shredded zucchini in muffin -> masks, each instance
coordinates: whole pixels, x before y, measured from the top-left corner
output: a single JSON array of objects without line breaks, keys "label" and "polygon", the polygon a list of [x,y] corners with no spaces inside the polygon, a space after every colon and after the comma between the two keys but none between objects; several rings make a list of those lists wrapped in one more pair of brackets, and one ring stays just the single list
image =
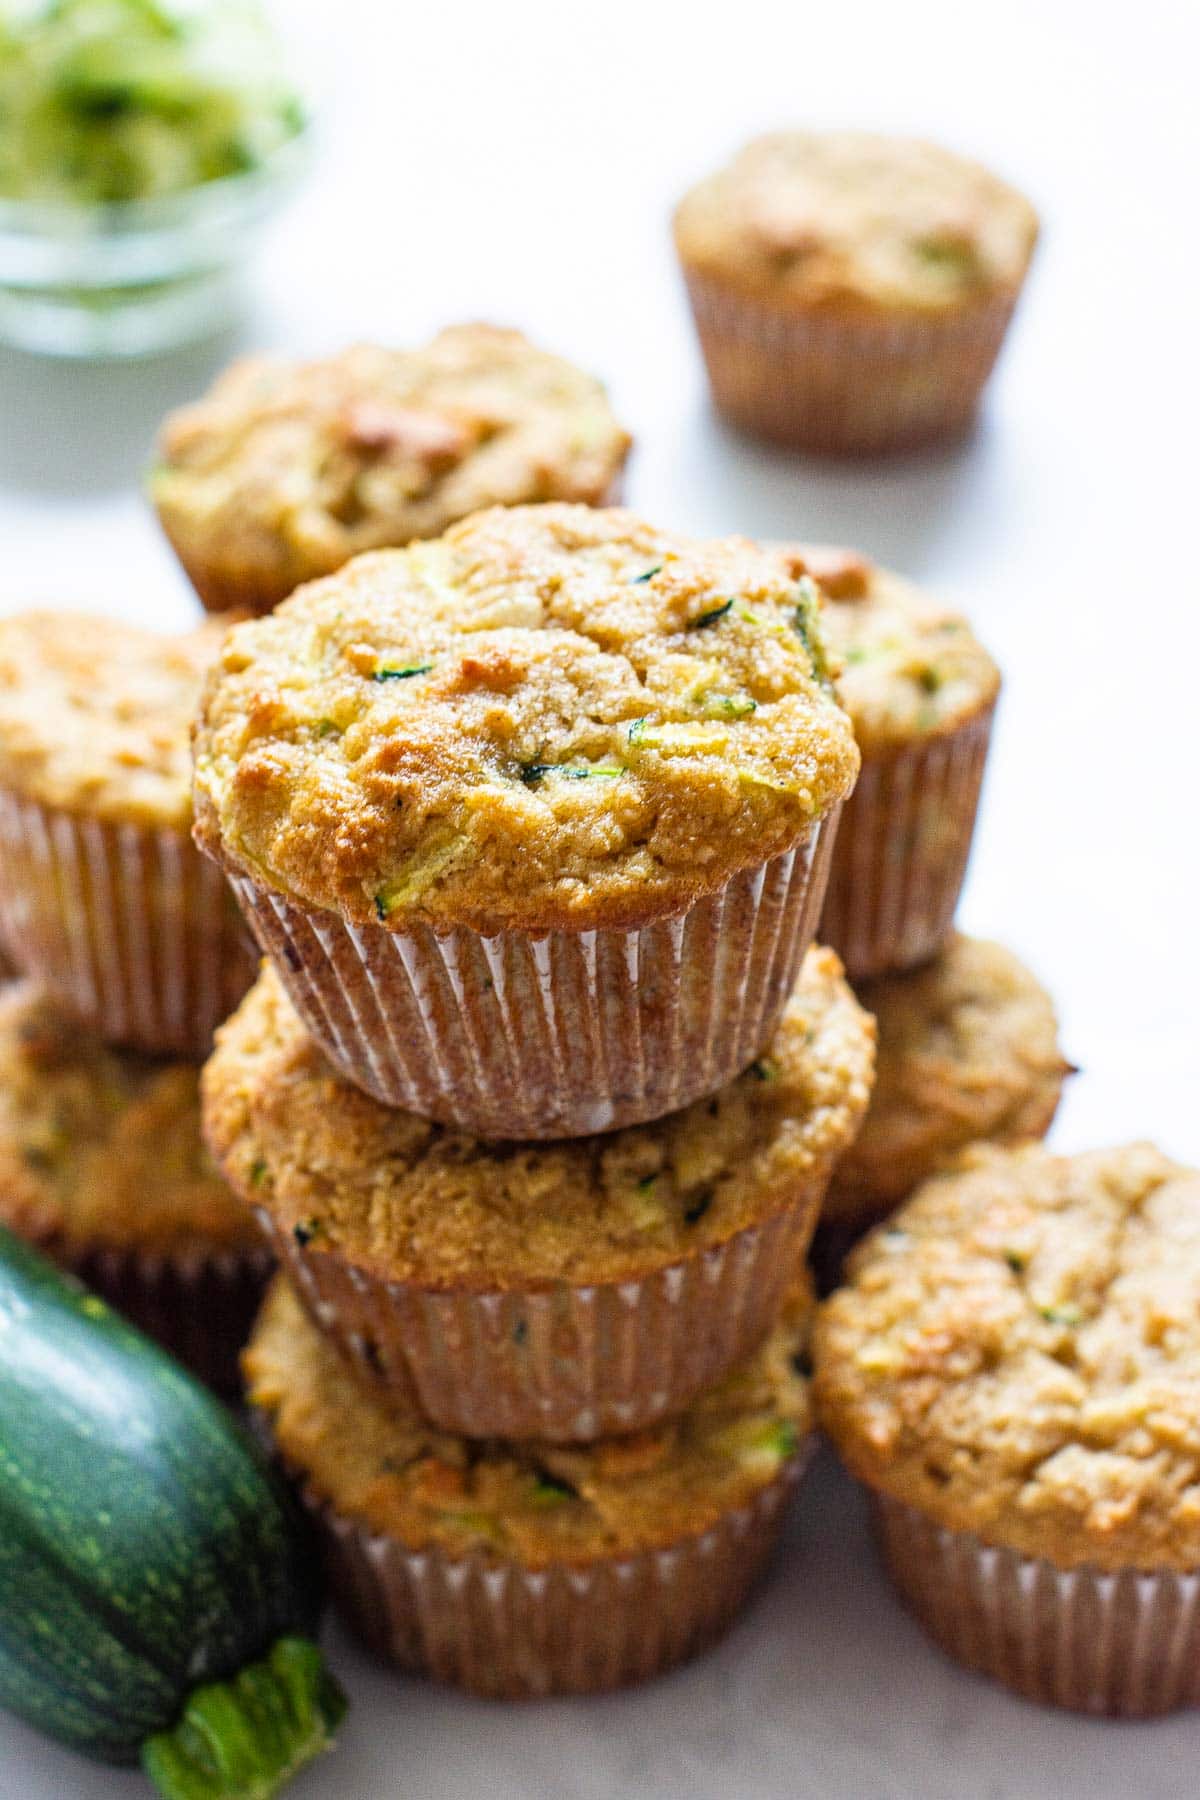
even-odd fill
[{"label": "shredded zucchini in muffin", "polygon": [[859,763],[850,725],[830,685],[815,587],[788,575],[777,558],[740,539],[700,544],[659,531],[624,512],[551,505],[478,514],[434,542],[358,559],[332,578],[304,589],[269,618],[234,627],[208,683],[195,743],[198,840],[229,864],[305,905],[397,927],[413,915],[485,929],[634,924],[681,909],[693,897],[802,842],[851,788]]}]

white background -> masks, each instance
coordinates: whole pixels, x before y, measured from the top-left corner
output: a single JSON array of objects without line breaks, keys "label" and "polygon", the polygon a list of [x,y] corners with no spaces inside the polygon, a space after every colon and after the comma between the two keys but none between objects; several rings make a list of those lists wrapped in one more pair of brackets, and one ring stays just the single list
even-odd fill
[{"label": "white background", "polygon": [[[1198,1158],[1196,1013],[1198,623],[1196,269],[1200,12],[1192,0],[1035,0],[732,5],[392,4],[392,0],[293,0],[283,10],[319,41],[329,100],[316,175],[264,251],[240,332],[179,356],[120,369],[55,366],[0,351],[0,609],[45,601],[180,626],[193,605],[137,489],[158,419],[244,344],[330,349],[357,335],[411,343],[458,317],[510,322],[603,375],[638,440],[628,497],[655,520],[687,530],[846,540],[959,601],[1006,669],[1006,690],[963,921],[1025,954],[1058,997],[1068,1050],[1081,1065],[1054,1136],[1067,1149],[1147,1135],[1187,1160]],[[386,1677],[334,1639],[356,1708],[336,1757],[298,1783],[296,1795],[372,1800],[515,1800],[533,1795],[944,1800],[1145,1800],[1194,1792],[1200,1719],[1121,1728],[1037,1711],[944,1664],[888,1596],[847,1484],[826,1466],[802,1494],[775,1579],[722,1650],[655,1687],[613,1699],[501,1709]],[[806,462],[741,443],[713,421],[671,257],[667,215],[678,192],[753,130],[789,122],[848,123],[920,131],[981,155],[1029,191],[1044,216],[1044,244],[977,436],[955,453],[860,469]],[[0,1795],[6,1800],[114,1799],[140,1791],[137,1777],[92,1771],[0,1721]]]}]

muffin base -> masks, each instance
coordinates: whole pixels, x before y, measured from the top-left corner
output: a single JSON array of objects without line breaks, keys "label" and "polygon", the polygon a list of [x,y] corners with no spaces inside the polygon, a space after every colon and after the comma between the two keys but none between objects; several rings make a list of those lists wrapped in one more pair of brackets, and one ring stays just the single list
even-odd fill
[{"label": "muffin base", "polygon": [[1126,1717],[1149,1717],[1200,1704],[1200,1572],[1105,1570],[1085,1567],[1068,1570],[936,1525],[906,1504],[874,1494],[876,1530],[887,1569],[903,1600],[930,1636],[954,1659],[993,1678],[1028,1699],[1086,1713]]},{"label": "muffin base", "polygon": [[152,1053],[201,1058],[210,1052],[214,1029],[236,1006],[254,978],[255,959],[220,870],[201,856],[184,833],[126,823],[114,824],[42,805],[0,788],[0,931],[13,962],[56,996],[109,1042]]},{"label": "muffin base", "polygon": [[737,428],[791,447],[842,455],[870,455],[961,438],[973,422],[983,389],[999,354],[1016,302],[1016,292],[1004,293],[954,316],[891,321],[839,319],[760,305],[715,281],[687,273],[688,293],[716,407]]},{"label": "muffin base", "polygon": [[352,926],[333,913],[308,913],[234,870],[229,877],[261,949],[271,958],[304,1025],[343,1075],[380,1101],[488,1139],[559,1139],[646,1123],[721,1088],[746,1068],[769,1039],[794,988],[821,911],[834,843],[836,815],[829,816],[801,846],[758,867],[737,873],[718,893],[698,899],[685,913],[638,928],[481,935],[466,929],[390,931],[379,925]]},{"label": "muffin base", "polygon": [[859,781],[843,810],[819,928],[821,940],[838,952],[852,982],[910,968],[936,955],[950,933],[970,854],[995,711],[993,704],[953,731],[885,755],[864,755]]},{"label": "muffin base", "polygon": [[809,1460],[814,1440],[809,1438],[787,1468],[749,1503],[726,1514],[707,1531],[663,1549],[602,1557],[582,1565],[559,1564],[538,1571],[478,1553],[456,1560],[436,1549],[415,1552],[342,1516],[308,1496],[326,1546],[332,1597],[349,1623],[375,1653],[403,1668],[490,1698],[519,1699],[600,1692],[647,1680],[704,1650],[729,1628],[775,1548],[789,1498]]},{"label": "muffin base", "polygon": [[257,1215],[288,1277],[316,1324],[369,1379],[399,1391],[438,1428],[465,1436],[580,1442],[642,1430],[685,1409],[698,1394],[758,1347],[772,1325],[811,1236],[827,1176],[781,1213],[641,1279],[583,1286],[483,1292],[443,1291],[381,1280],[331,1254],[302,1246],[263,1209]]}]

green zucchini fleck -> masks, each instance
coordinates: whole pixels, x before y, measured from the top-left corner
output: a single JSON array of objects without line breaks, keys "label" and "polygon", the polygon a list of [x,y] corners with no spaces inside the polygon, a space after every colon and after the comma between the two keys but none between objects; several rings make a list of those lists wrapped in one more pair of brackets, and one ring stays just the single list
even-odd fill
[{"label": "green zucchini fleck", "polygon": [[718,606],[703,613],[688,622],[685,628],[689,631],[694,631],[711,626],[728,614],[734,605],[734,599],[731,597]]},{"label": "green zucchini fleck", "polygon": [[298,1247],[303,1249],[319,1235],[321,1228],[321,1223],[317,1218],[311,1218],[297,1222],[293,1229],[293,1238]]},{"label": "green zucchini fleck", "polygon": [[431,662],[404,665],[398,667],[385,665],[375,669],[371,678],[377,683],[409,679],[426,674],[432,671],[435,665]]},{"label": "green zucchini fleck", "polygon": [[664,565],[660,564],[652,567],[632,579],[632,585],[638,585],[647,583],[660,573]]},{"label": "green zucchini fleck", "polygon": [[579,1498],[577,1490],[568,1482],[539,1470],[534,1476],[531,1503],[539,1509],[550,1509]]},{"label": "green zucchini fleck", "polygon": [[1017,1274],[1023,1273],[1027,1265],[1026,1258],[1020,1253],[1012,1249],[1004,1249],[1004,1258],[1011,1271]]},{"label": "green zucchini fleck", "polygon": [[757,709],[757,702],[749,695],[732,695],[721,693],[709,693],[703,697],[702,706],[707,716],[711,717],[735,719],[746,717]]},{"label": "green zucchini fleck", "polygon": [[1072,1303],[1061,1305],[1045,1305],[1038,1308],[1041,1317],[1048,1323],[1070,1328],[1080,1325],[1083,1321],[1083,1315],[1080,1309]]},{"label": "green zucchini fleck", "polygon": [[647,1193],[651,1191],[659,1179],[658,1171],[641,1177],[636,1184],[638,1192]]},{"label": "green zucchini fleck", "polygon": [[251,1166],[249,1174],[251,1185],[256,1187],[262,1185],[266,1179],[268,1172],[267,1163],[261,1159],[256,1159]]},{"label": "green zucchini fleck", "polygon": [[826,687],[831,685],[827,658],[818,622],[821,600],[819,589],[810,577],[803,575],[796,584],[798,597],[793,623],[809,657],[815,678]]},{"label": "green zucchini fleck", "polygon": [[613,764],[603,765],[551,765],[534,763],[520,766],[520,778],[526,786],[536,786],[548,775],[575,780],[598,779],[615,779],[626,773],[622,766]]},{"label": "green zucchini fleck", "polygon": [[749,1073],[761,1082],[768,1083],[778,1080],[780,1072],[778,1063],[772,1059],[764,1056],[757,1059],[750,1065]]}]

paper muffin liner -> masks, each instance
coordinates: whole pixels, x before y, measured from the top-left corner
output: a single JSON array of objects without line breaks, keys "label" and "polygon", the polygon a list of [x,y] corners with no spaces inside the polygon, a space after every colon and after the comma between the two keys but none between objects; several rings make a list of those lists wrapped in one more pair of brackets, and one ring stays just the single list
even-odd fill
[{"label": "paper muffin liner", "polygon": [[644,1277],[603,1284],[482,1292],[443,1291],[381,1280],[333,1255],[299,1243],[263,1209],[257,1215],[284,1269],[316,1324],[368,1376],[399,1391],[437,1427],[463,1436],[570,1442],[635,1432],[684,1410],[699,1393],[756,1349],[772,1326],[812,1233],[827,1175],[799,1194],[785,1211]]},{"label": "paper muffin liner", "polygon": [[738,427],[788,446],[838,454],[871,454],[953,439],[968,429],[1005,336],[1018,295],[1012,291],[949,317],[885,320],[832,319],[813,312],[787,311],[758,304],[724,285],[685,271],[690,301],[716,407]]},{"label": "paper muffin liner", "polygon": [[812,1455],[811,1437],[780,1474],[745,1506],[730,1510],[706,1531],[663,1548],[532,1570],[496,1554],[475,1553],[456,1559],[435,1548],[417,1552],[340,1515],[311,1495],[307,1496],[326,1546],[332,1598],[349,1623],[373,1651],[404,1669],[493,1698],[518,1699],[599,1692],[650,1679],[708,1647],[729,1628],[775,1548],[789,1499]]},{"label": "paper muffin liner", "polygon": [[248,1337],[273,1267],[271,1256],[264,1250],[220,1250],[197,1247],[176,1254],[105,1246],[78,1253],[50,1240],[38,1247],[217,1391],[229,1397],[240,1392],[239,1354]]},{"label": "paper muffin liner", "polygon": [[821,940],[839,953],[852,982],[910,968],[936,955],[949,936],[969,858],[995,711],[993,704],[952,731],[881,756],[864,755],[858,783],[843,810],[819,927]]},{"label": "paper muffin liner", "polygon": [[[271,612],[307,580],[319,578],[315,573],[288,585],[265,579],[261,570],[250,560],[234,567],[227,560],[205,556],[192,533],[178,529],[160,511],[159,522],[176,557],[206,611],[215,614],[237,613],[246,616],[260,616]],[[604,507],[620,505],[623,495],[624,479],[623,470],[617,472],[603,492],[587,500],[588,504]],[[224,553],[228,548],[223,540],[219,548]],[[401,538],[401,547],[408,539]]]},{"label": "paper muffin liner", "polygon": [[1129,1717],[1150,1717],[1200,1703],[1200,1572],[1122,1570],[1111,1573],[1087,1566],[1068,1570],[936,1525],[919,1512],[886,1496],[874,1495],[876,1527],[887,1568],[904,1602],[938,1645],[952,1657],[1034,1701],[1088,1713]]},{"label": "paper muffin liner", "polygon": [[107,1041],[149,1052],[196,1058],[209,1054],[215,1028],[236,1006],[255,977],[255,957],[220,870],[201,855],[183,832],[128,823],[113,824],[43,805],[0,788],[0,933],[15,964],[50,990]]},{"label": "paper muffin liner", "polygon": [[832,814],[796,849],[739,874],[681,914],[639,928],[482,935],[466,929],[390,931],[379,925],[353,926],[331,912],[307,912],[236,871],[230,878],[262,951],[271,958],[305,1026],[344,1075],[380,1101],[488,1139],[551,1139],[578,1136],[648,1122],[720,1089],[742,1071],[767,1043],[790,996],[820,915],[837,825]]}]

